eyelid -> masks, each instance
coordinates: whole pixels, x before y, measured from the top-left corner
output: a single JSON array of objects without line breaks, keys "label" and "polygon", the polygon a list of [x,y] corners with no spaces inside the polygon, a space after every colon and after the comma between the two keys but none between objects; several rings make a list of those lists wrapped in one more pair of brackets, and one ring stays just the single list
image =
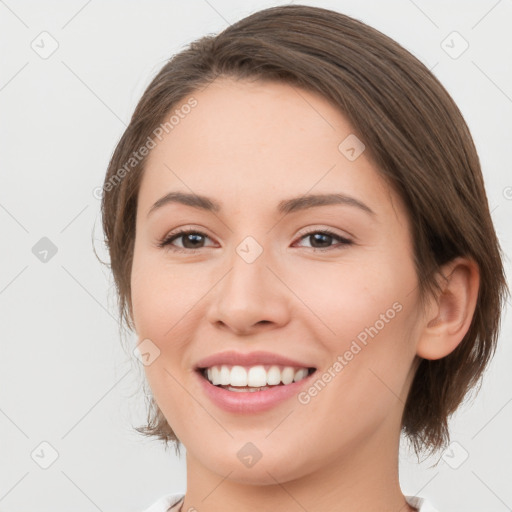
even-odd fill
[{"label": "eyelid", "polygon": [[342,231],[336,228],[331,227],[323,225],[314,225],[307,227],[300,230],[297,236],[297,238],[303,237],[305,235],[312,234],[318,232],[325,232],[347,240],[354,241],[355,237],[347,231]]}]

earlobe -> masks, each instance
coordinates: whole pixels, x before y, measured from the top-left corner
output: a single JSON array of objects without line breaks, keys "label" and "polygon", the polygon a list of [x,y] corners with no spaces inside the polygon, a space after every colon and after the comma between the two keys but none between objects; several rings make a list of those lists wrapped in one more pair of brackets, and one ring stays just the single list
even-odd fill
[{"label": "earlobe", "polygon": [[423,318],[424,322],[417,345],[417,354],[422,358],[434,360],[444,357],[453,351],[461,342],[469,329],[476,307],[480,279],[478,265],[471,259],[458,257],[442,267],[439,277],[441,289],[437,297],[432,297],[428,314]]}]

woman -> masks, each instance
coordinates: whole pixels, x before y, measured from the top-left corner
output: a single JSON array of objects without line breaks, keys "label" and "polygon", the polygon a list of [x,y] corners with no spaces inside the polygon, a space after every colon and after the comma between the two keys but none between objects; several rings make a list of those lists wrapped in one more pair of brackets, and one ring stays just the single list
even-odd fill
[{"label": "woman", "polygon": [[398,446],[402,432],[417,452],[444,450],[449,440],[447,420],[478,381],[495,348],[506,287],[499,245],[491,220],[476,150],[465,122],[449,94],[422,63],[386,35],[346,15],[319,8],[289,4],[256,12],[215,36],[204,37],[170,59],[144,92],[108,166],[102,202],[103,224],[119,297],[120,314],[139,339],[138,350],[152,392],[147,425],[139,431],[187,448],[187,491],[162,497],[146,512],[208,510],[409,511],[434,512],[432,504],[420,496],[403,496],[398,480]]}]

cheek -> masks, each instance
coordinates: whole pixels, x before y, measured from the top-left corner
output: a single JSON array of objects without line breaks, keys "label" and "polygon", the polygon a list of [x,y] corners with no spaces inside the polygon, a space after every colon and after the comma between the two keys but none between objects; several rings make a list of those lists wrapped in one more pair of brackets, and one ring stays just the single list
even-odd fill
[{"label": "cheek", "polygon": [[299,265],[292,271],[287,272],[284,279],[290,286],[293,292],[307,308],[310,326],[314,326],[315,322],[324,329],[325,334],[330,333],[335,340],[355,338],[367,328],[376,324],[378,330],[382,331],[392,323],[396,323],[395,318],[399,316],[399,312],[411,298],[406,296],[415,285],[414,270],[409,262],[405,261],[396,268],[390,257],[391,264],[383,258],[379,260],[348,257],[338,262],[309,262]]},{"label": "cheek", "polygon": [[415,270],[412,261],[397,254],[390,257],[364,261],[345,261],[339,265],[317,265],[308,272],[298,272],[293,276],[294,291],[307,305],[303,318],[307,323],[305,330],[314,333],[313,338],[323,345],[328,358],[324,362],[325,368],[337,363],[334,373],[343,377],[331,388],[351,389],[351,394],[343,399],[349,402],[360,400],[373,402],[381,392],[393,401],[393,395],[387,387],[399,394],[414,357],[415,342],[413,333],[416,314],[416,293],[412,293],[416,284]]},{"label": "cheek", "polygon": [[[171,268],[148,251],[135,251],[132,268],[131,291],[134,322],[139,342],[148,338],[159,350],[158,357],[150,364],[144,366],[144,371],[152,393],[167,420],[173,427],[180,424],[179,412],[190,406],[189,399],[179,384],[182,359],[181,355],[190,338],[187,312],[191,308],[190,303],[194,288],[190,283],[186,274],[175,267]],[[181,433],[178,427],[175,432],[180,437]]]},{"label": "cheek", "polygon": [[205,285],[203,280],[199,279],[197,273],[192,272],[192,266],[182,265],[171,265],[160,255],[142,251],[138,253],[135,251],[131,279],[131,290],[133,314],[137,332],[140,336],[162,338],[200,299],[204,292]]}]

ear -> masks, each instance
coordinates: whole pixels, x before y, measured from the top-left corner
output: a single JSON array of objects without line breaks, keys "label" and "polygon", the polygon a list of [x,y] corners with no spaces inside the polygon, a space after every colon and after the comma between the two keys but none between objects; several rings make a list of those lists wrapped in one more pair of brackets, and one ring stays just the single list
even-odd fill
[{"label": "ear", "polygon": [[434,360],[442,358],[451,353],[460,343],[468,331],[475,311],[480,281],[479,269],[477,263],[468,258],[458,257],[443,266],[437,277],[441,286],[441,291],[436,297],[432,297],[423,320],[424,324],[421,330],[417,345],[417,353],[421,358]]}]

